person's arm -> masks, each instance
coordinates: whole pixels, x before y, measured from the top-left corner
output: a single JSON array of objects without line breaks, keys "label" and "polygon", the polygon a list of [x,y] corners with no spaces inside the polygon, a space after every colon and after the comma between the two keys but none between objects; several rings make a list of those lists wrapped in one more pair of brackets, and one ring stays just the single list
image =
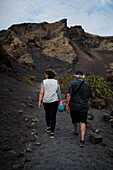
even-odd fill
[{"label": "person's arm", "polygon": [[[57,89],[57,93],[59,101],[60,101],[60,95],[59,97],[58,87]],[[60,86],[58,82],[58,86],[61,94]]]},{"label": "person's arm", "polygon": [[41,109],[41,103],[44,92],[43,84],[41,82],[41,87],[39,97],[39,103],[38,108]]},{"label": "person's arm", "polygon": [[66,110],[69,114],[70,108],[69,109],[69,104],[71,97],[71,96],[68,92],[67,94],[67,98],[66,105]]}]

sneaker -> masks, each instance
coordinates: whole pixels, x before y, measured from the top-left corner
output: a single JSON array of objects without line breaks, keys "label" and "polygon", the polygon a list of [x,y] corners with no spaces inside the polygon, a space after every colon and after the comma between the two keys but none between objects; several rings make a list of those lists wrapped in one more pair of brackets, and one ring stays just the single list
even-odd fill
[{"label": "sneaker", "polygon": [[45,131],[49,133],[51,132],[51,128],[46,128]]},{"label": "sneaker", "polygon": [[50,138],[54,138],[54,134],[52,134],[54,133],[50,134]]},{"label": "sneaker", "polygon": [[74,136],[78,136],[79,135],[78,132],[74,132],[76,131],[73,132]]},{"label": "sneaker", "polygon": [[83,149],[85,142],[84,140],[80,140],[79,144],[81,148],[82,147]]}]

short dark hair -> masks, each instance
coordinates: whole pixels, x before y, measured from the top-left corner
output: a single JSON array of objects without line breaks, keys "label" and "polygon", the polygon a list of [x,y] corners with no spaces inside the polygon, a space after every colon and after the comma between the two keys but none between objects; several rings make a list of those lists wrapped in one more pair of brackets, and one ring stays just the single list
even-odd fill
[{"label": "short dark hair", "polygon": [[83,72],[80,70],[79,70],[75,72],[75,75],[83,75]]},{"label": "short dark hair", "polygon": [[46,75],[48,75],[48,79],[51,79],[55,77],[56,73],[54,70],[50,69],[46,69],[45,72]]}]

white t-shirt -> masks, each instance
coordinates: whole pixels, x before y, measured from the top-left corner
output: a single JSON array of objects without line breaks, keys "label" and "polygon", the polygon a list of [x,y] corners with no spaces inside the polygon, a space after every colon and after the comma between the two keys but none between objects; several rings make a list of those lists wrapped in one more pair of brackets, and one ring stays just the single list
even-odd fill
[{"label": "white t-shirt", "polygon": [[45,103],[49,103],[53,102],[58,101],[57,89],[58,85],[58,81],[54,79],[46,79],[42,81],[43,87],[44,87],[44,91],[43,102]]}]

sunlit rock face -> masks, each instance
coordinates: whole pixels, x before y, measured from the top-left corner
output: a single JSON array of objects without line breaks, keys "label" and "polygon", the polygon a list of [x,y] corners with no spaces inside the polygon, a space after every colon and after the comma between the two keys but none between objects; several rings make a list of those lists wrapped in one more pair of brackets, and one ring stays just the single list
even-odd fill
[{"label": "sunlit rock face", "polygon": [[[49,23],[45,22],[41,23],[27,23],[12,25],[8,30],[0,31],[0,41],[1,47],[5,52],[11,58],[21,64],[25,64],[29,67],[37,67],[37,63],[40,63],[41,60],[43,60],[42,64],[47,63],[49,67],[53,67],[53,62],[47,62],[46,57],[56,61],[54,63],[59,62],[65,63],[63,67],[67,67],[68,63],[71,67],[72,65],[71,69],[76,70],[81,69],[86,74],[90,72],[96,75],[108,75],[108,74],[112,75],[113,55],[113,36],[109,37],[101,37],[97,35],[93,35],[85,32],[81,26],[76,26],[68,28],[67,25],[67,18],[54,23]],[[61,70],[61,65],[60,68],[61,72],[63,69]]]}]

